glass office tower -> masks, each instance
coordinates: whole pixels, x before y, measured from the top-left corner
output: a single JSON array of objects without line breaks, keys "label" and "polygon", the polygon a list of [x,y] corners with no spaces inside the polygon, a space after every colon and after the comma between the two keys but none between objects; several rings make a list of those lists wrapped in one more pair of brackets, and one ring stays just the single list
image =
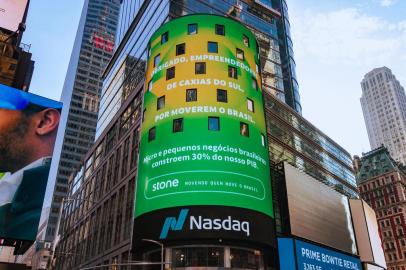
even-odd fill
[{"label": "glass office tower", "polygon": [[[191,0],[183,0],[181,1],[124,1],[122,6],[121,19],[118,30],[120,43],[116,54],[106,70],[96,134],[96,138],[100,136],[115,114],[125,101],[126,95],[123,90],[126,80],[142,80],[143,72],[136,72],[145,65],[146,55],[146,45],[150,36],[163,22],[177,17],[195,13],[204,13],[228,16],[238,20],[243,23],[255,34],[261,48],[260,57],[264,90],[272,94],[301,114],[300,100],[295,72],[295,65],[293,57],[292,43],[289,32],[289,24],[287,14],[287,6],[284,0],[276,1],[247,1],[229,0],[213,1]],[[134,68],[128,67],[128,58],[130,58]],[[126,76],[124,70],[134,70]]]},{"label": "glass office tower", "polygon": [[[142,103],[146,63],[148,56],[147,44],[154,32],[164,23],[178,17],[196,13],[216,14],[230,17],[246,25],[254,34],[258,41],[267,126],[267,134],[271,163],[287,160],[293,165],[307,171],[311,171],[322,181],[334,187],[340,192],[356,196],[356,188],[349,154],[299,115],[301,111],[292,50],[286,4],[284,0],[276,1],[200,0],[147,0],[143,1],[123,0],[117,39],[117,49],[105,71],[96,132],[96,140],[93,146],[85,156],[83,163],[70,178],[69,196],[72,200],[64,206],[60,227],[60,238],[56,253],[69,254],[81,254],[77,256],[61,256],[55,261],[59,269],[77,269],[88,266],[121,263],[132,261],[131,242],[133,219],[133,209],[139,149],[139,134],[142,118]],[[209,249],[193,250],[181,247],[175,253],[179,255],[179,259],[187,254],[216,254],[221,257],[233,252],[249,259],[253,263],[243,268],[257,269],[256,257],[261,254],[255,247],[248,252],[230,248],[214,250]],[[285,126],[282,131],[272,127],[269,117],[273,117]],[[144,260],[160,261],[158,253],[145,254]]]},{"label": "glass office tower", "polygon": [[56,143],[49,179],[50,184],[46,192],[46,197],[44,203],[44,209],[41,219],[41,227],[38,238],[46,242],[52,242],[54,238],[62,200],[68,192],[68,177],[79,166],[82,159],[94,141],[100,95],[102,83],[101,75],[103,70],[107,65],[113,53],[116,31],[119,14],[120,2],[115,0],[86,0],[84,4],[63,88],[61,96],[61,100],[64,104],[61,123]]}]

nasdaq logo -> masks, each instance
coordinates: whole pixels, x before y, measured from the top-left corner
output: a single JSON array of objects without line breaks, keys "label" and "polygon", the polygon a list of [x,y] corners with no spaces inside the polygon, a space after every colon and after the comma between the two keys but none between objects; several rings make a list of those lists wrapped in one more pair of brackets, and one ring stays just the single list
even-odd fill
[{"label": "nasdaq logo", "polygon": [[[230,216],[224,219],[218,218],[213,219],[213,218],[204,217],[200,215],[196,216],[191,215],[189,218],[189,223],[185,229],[189,231],[231,231],[245,234],[248,238],[250,235],[250,223],[247,221],[241,221],[237,219],[234,219]],[[159,239],[166,239],[168,235],[169,231],[180,231],[184,229],[185,222],[189,212],[189,209],[182,209],[179,214],[178,218],[174,217],[168,217],[166,218],[161,231]]]},{"label": "nasdaq logo", "polygon": [[166,239],[166,238],[168,234],[169,230],[175,231],[179,231],[183,228],[189,209],[182,209],[179,214],[178,218],[177,219],[174,217],[167,217],[161,231],[159,239]]}]

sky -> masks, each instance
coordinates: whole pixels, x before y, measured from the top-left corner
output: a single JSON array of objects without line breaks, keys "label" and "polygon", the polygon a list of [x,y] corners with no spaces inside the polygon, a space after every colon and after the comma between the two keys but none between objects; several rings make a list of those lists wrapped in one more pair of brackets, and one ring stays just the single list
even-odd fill
[{"label": "sky", "polygon": [[[402,85],[406,87],[406,0],[287,0],[300,90],[303,116],[353,155],[369,151],[370,148],[359,99],[361,95],[360,82],[365,74],[376,67],[386,66],[391,69]],[[23,42],[31,45],[31,51],[36,62],[30,92],[59,100],[84,0],[58,0],[58,4],[50,0],[31,0],[27,22],[27,29],[23,37]]]},{"label": "sky", "polygon": [[59,101],[61,93],[75,37],[83,5],[83,0],[58,0],[56,5],[53,0],[31,0],[26,23],[27,28],[23,35],[22,43],[31,44],[31,48],[32,58],[35,62],[34,72],[30,87],[30,92],[48,97]]},{"label": "sky", "polygon": [[353,155],[360,155],[364,152],[370,151],[369,143],[360,103],[361,91],[360,83],[366,73],[377,67],[388,66],[404,87],[406,86],[406,0],[287,0],[291,25],[297,71],[304,117],[342,146]]}]

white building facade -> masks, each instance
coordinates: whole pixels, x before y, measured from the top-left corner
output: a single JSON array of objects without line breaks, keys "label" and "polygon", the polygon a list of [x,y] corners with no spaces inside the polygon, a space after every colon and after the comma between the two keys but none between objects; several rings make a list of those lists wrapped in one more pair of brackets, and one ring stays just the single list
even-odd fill
[{"label": "white building facade", "polygon": [[388,67],[384,67],[374,69],[365,75],[361,83],[362,91],[361,103],[366,126],[370,143],[371,149],[375,149],[383,145],[387,147],[392,157],[397,161],[406,164],[406,97],[404,89]]}]

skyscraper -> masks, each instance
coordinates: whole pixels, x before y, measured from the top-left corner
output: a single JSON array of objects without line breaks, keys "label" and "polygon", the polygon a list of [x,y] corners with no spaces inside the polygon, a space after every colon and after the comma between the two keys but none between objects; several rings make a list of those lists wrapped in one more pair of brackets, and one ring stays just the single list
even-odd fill
[{"label": "skyscraper", "polygon": [[406,164],[406,97],[404,89],[388,67],[381,67],[373,70],[366,74],[361,82],[362,90],[361,104],[363,110],[364,118],[369,138],[371,149],[375,149],[383,145],[388,149],[392,157],[397,161]]},{"label": "skyscraper", "polygon": [[[118,34],[116,39],[117,49],[105,72],[95,143],[69,181],[69,201],[64,205],[60,230],[60,238],[55,255],[58,269],[77,269],[88,266],[124,263],[132,260],[131,245],[131,231],[133,223],[134,198],[139,148],[139,140],[142,117],[142,96],[145,79],[145,67],[148,56],[148,42],[155,31],[164,23],[185,15],[196,13],[203,13],[227,16],[239,21],[252,31],[257,40],[262,73],[262,85],[265,101],[265,117],[268,125],[274,125],[266,130],[268,145],[272,162],[287,161],[293,165],[315,176],[322,182],[349,196],[357,197],[355,178],[351,166],[351,156],[332,140],[300,116],[300,105],[297,85],[295,81],[293,53],[288,31],[287,7],[285,1],[237,1],[231,0],[211,1],[199,0],[177,1],[137,1],[125,0],[122,4]],[[234,49],[229,56],[244,58],[241,54],[234,56]],[[68,256],[63,254],[77,254],[77,256]],[[240,48],[248,47],[244,42]],[[158,258],[145,258],[157,261]],[[193,26],[190,31],[194,33]]]},{"label": "skyscraper", "polygon": [[[147,51],[146,45],[148,38],[165,20],[195,13],[203,13],[223,15],[235,18],[247,26],[255,34],[259,44],[262,75],[262,84],[265,91],[272,94],[301,114],[300,99],[295,69],[295,62],[293,58],[293,46],[290,36],[287,5],[285,0],[276,0],[246,1],[232,0],[210,1],[191,0],[185,1],[135,1],[125,0],[122,5],[120,24],[118,30],[118,39],[120,43],[112,60],[106,68],[104,86],[101,99],[99,116],[97,125],[96,138],[100,136],[114,115],[125,101],[122,96],[122,84],[131,77],[136,77],[142,81],[143,77],[142,72],[122,73],[122,66],[128,64],[127,57],[133,58],[132,65],[144,65]],[[156,8],[155,14],[149,13],[151,8]],[[144,29],[135,28],[141,26],[139,22],[143,23]]]},{"label": "skyscraper", "polygon": [[73,170],[78,167],[84,155],[93,144],[102,84],[101,73],[109,61],[113,53],[118,18],[119,14],[120,2],[115,0],[85,0],[66,77],[60,100],[64,103],[61,123],[55,148],[49,179],[50,184],[46,192],[41,224],[45,222],[46,226],[41,231],[38,238],[46,242],[52,242],[54,236],[60,208],[62,201],[68,190],[68,179]]}]

